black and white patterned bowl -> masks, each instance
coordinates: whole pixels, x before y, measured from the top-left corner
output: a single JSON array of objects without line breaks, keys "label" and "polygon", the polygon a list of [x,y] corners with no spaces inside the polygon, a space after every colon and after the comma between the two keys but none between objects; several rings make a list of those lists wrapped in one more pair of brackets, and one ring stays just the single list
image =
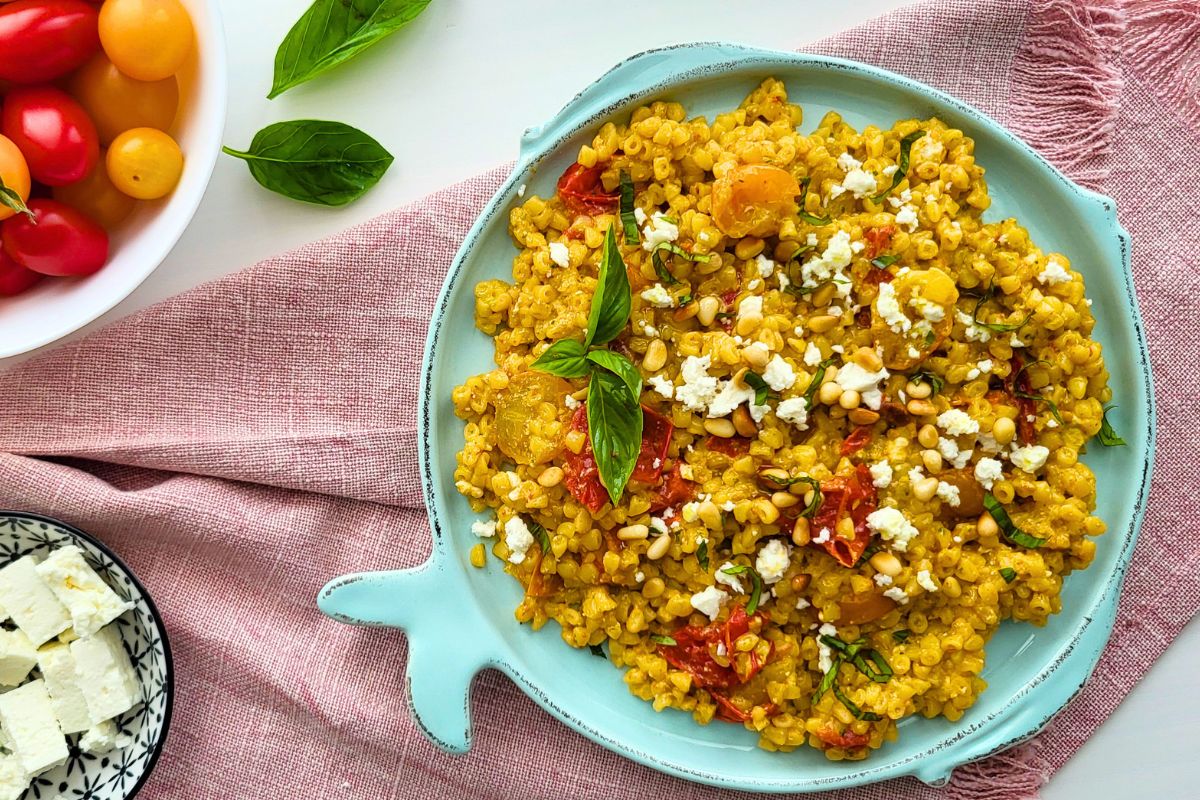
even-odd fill
[{"label": "black and white patterned bowl", "polygon": [[141,685],[145,702],[115,720],[119,735],[131,738],[132,744],[99,756],[80,751],[77,735],[69,737],[70,756],[66,764],[37,776],[20,800],[119,800],[134,797],[148,778],[163,749],[171,717],[173,689],[173,668],[168,640],[161,617],[143,586],[108,547],[84,532],[56,520],[24,512],[0,511],[0,568],[29,554],[45,557],[54,549],[73,544],[82,550],[87,561],[118,595],[135,606],[116,621]]}]

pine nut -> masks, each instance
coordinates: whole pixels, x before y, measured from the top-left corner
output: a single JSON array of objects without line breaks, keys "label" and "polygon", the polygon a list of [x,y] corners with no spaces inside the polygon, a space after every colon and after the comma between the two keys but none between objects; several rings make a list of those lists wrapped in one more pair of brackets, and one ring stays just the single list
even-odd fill
[{"label": "pine nut", "polygon": [[699,304],[694,301],[680,308],[675,311],[673,316],[676,321],[684,321],[697,315],[699,310]]},{"label": "pine nut", "polygon": [[649,372],[657,372],[665,365],[668,355],[665,343],[660,339],[653,339],[648,346],[643,362],[643,367]]},{"label": "pine nut", "polygon": [[910,381],[906,384],[905,391],[910,397],[916,399],[926,399],[930,397],[932,393],[932,388],[928,383],[922,382],[914,382]]},{"label": "pine nut", "polygon": [[918,443],[927,448],[933,448],[937,446],[940,437],[936,428],[931,424],[927,424],[922,426],[918,432],[917,437]]},{"label": "pine nut", "polygon": [[712,325],[721,306],[721,301],[716,296],[705,296],[698,301],[697,321],[702,325],[706,327]]},{"label": "pine nut", "polygon": [[906,406],[907,411],[914,416],[933,416],[936,412],[936,408],[933,404],[926,400],[913,399],[909,401]]},{"label": "pine nut", "polygon": [[556,466],[549,467],[540,474],[537,480],[540,485],[546,488],[550,488],[559,484],[563,480],[564,474],[562,469]]},{"label": "pine nut", "polygon": [[771,502],[778,508],[783,509],[795,506],[801,501],[797,496],[786,491],[776,491],[771,496]]},{"label": "pine nut", "polygon": [[936,493],[939,484],[939,480],[935,477],[927,477],[917,482],[912,489],[914,495],[918,500],[927,501],[933,498]]},{"label": "pine nut", "polygon": [[1013,440],[1016,429],[1015,423],[1010,419],[1006,417],[1001,417],[993,423],[992,435],[996,440],[998,444],[1005,445],[1009,443]]},{"label": "pine nut", "polygon": [[814,308],[826,306],[831,302],[835,291],[834,285],[830,283],[822,286],[815,290],[810,297],[810,301]]},{"label": "pine nut", "polygon": [[867,347],[860,347],[854,354],[852,358],[854,362],[869,372],[877,372],[882,369],[883,365],[881,358],[874,349]]},{"label": "pine nut", "polygon": [[760,342],[757,342],[748,346],[742,350],[742,356],[746,363],[757,370],[763,369],[770,360],[770,351],[766,345]]},{"label": "pine nut", "polygon": [[737,433],[733,422],[728,419],[723,418],[721,419],[706,419],[703,424],[704,429],[709,433],[720,438],[732,438]]},{"label": "pine nut", "polygon": [[938,450],[928,449],[922,452],[922,460],[928,472],[932,474],[938,474],[943,468],[943,458]]},{"label": "pine nut", "polygon": [[645,524],[635,524],[620,528],[617,532],[618,538],[624,541],[645,539],[648,537],[649,529]]},{"label": "pine nut", "polygon": [[732,423],[738,435],[745,437],[755,437],[759,431],[745,404],[739,406],[732,412]]},{"label": "pine nut", "polygon": [[835,382],[839,371],[839,367],[835,365],[831,365],[826,370],[823,376],[823,383]]},{"label": "pine nut", "polygon": [[980,515],[977,524],[977,531],[981,537],[994,537],[999,535],[999,526],[991,515],[986,511]]},{"label": "pine nut", "polygon": [[763,240],[756,237],[747,236],[742,238],[736,243],[734,253],[736,257],[741,260],[748,260],[754,258],[763,252],[764,244]]},{"label": "pine nut", "polygon": [[870,409],[860,407],[852,410],[847,414],[850,421],[857,425],[868,425],[872,424],[880,419],[880,414]]},{"label": "pine nut", "polygon": [[814,333],[823,333],[831,331],[839,322],[839,318],[829,315],[817,315],[809,318],[807,322],[807,328]]},{"label": "pine nut", "polygon": [[662,534],[651,543],[646,552],[646,556],[651,560],[657,560],[666,554],[671,544],[671,536],[668,534]]},{"label": "pine nut", "polygon": [[851,389],[842,392],[838,398],[838,404],[843,408],[848,410],[858,408],[861,402],[861,396],[858,391]]},{"label": "pine nut", "polygon": [[760,485],[772,488],[785,485],[789,481],[790,477],[786,470],[773,467],[764,469],[759,473],[760,481]]},{"label": "pine nut", "polygon": [[821,403],[828,405],[832,405],[837,403],[842,393],[842,389],[840,385],[835,382],[830,382],[822,385],[818,392],[818,398]]},{"label": "pine nut", "polygon": [[853,540],[856,534],[855,527],[853,519],[847,516],[839,519],[835,527],[836,535],[842,539]]},{"label": "pine nut", "polygon": [[791,586],[794,592],[798,593],[807,589],[811,581],[811,575],[806,573],[798,573],[790,579]]},{"label": "pine nut", "polygon": [[810,540],[810,524],[808,518],[800,517],[796,521],[793,527],[792,536],[793,543],[798,546],[806,546]]},{"label": "pine nut", "polygon": [[749,313],[738,317],[735,331],[738,335],[745,336],[751,335],[761,327],[763,320],[763,315],[756,313]]},{"label": "pine nut", "polygon": [[898,558],[891,552],[882,551],[873,555],[869,561],[870,565],[878,572],[894,578],[902,571],[902,565]]}]

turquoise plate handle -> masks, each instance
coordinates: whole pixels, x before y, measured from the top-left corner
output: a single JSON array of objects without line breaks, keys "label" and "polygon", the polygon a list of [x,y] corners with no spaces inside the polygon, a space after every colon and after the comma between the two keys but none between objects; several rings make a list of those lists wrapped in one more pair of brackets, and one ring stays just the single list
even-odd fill
[{"label": "turquoise plate handle", "polygon": [[[318,608],[331,618],[349,624],[403,628],[408,635],[409,649],[406,681],[412,712],[419,727],[437,745],[450,753],[466,753],[472,738],[468,691],[475,675],[491,663],[495,647],[482,620],[467,622],[467,617],[479,617],[473,605],[454,601],[455,584],[462,582],[432,562],[410,570],[353,574],[336,578],[323,588],[318,598]],[[465,629],[475,632],[467,638],[459,634]]]}]

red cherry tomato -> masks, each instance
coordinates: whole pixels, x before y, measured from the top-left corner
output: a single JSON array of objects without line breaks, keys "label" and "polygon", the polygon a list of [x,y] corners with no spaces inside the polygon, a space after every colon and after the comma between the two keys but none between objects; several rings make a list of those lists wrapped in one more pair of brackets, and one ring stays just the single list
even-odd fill
[{"label": "red cherry tomato", "polygon": [[98,10],[82,0],[20,0],[0,6],[0,79],[21,83],[39,83],[51,81],[79,67],[99,50]]},{"label": "red cherry tomato", "polygon": [[4,251],[0,249],[0,297],[11,297],[22,293],[40,281],[43,275],[29,270],[13,261]]},{"label": "red cherry tomato", "polygon": [[34,180],[50,186],[63,186],[82,180],[95,168],[99,158],[98,136],[94,125],[83,108],[64,92],[50,87],[16,89],[7,95],[0,121],[0,130],[13,141],[24,155]]},{"label": "red cherry tomato", "polygon": [[0,238],[8,255],[19,264],[33,271],[52,276],[84,276],[94,273],[104,266],[108,258],[109,240],[103,228],[83,214],[68,206],[53,200],[37,199],[29,202],[28,206],[36,218],[36,223],[23,214],[7,219],[0,228]]}]

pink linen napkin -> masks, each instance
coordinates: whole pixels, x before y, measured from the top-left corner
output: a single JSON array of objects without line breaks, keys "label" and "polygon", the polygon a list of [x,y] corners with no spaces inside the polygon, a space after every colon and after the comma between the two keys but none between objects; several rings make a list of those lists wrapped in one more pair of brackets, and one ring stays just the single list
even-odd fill
[{"label": "pink linen napkin", "polygon": [[[58,516],[101,536],[129,561],[156,598],[171,632],[177,671],[176,715],[165,754],[143,798],[592,798],[669,797],[685,800],[717,799],[722,792],[668,778],[605,751],[553,720],[495,671],[481,675],[474,690],[475,749],[463,758],[439,753],[413,726],[404,697],[405,639],[399,632],[348,628],[321,617],[313,598],[326,579],[344,572],[418,565],[431,549],[415,461],[417,377],[425,331],[439,284],[464,233],[505,174],[500,168],[352,230],[186,293],[0,375],[0,505]],[[1146,525],[1129,574],[1113,639],[1091,683],[1044,734],[1022,748],[958,770],[950,786],[936,790],[910,780],[835,794],[839,798],[1028,798],[1096,729],[1200,606],[1200,554],[1190,496],[1200,482],[1199,439],[1191,411],[1198,388],[1192,372],[1200,344],[1196,303],[1200,246],[1193,221],[1195,164],[1200,164],[1200,11],[1195,3],[1164,0],[937,0],[894,13],[807,49],[867,61],[923,80],[978,105],[1021,135],[1077,180],[1117,198],[1122,222],[1135,238],[1134,273],[1150,338],[1160,418],[1158,459]]]}]

